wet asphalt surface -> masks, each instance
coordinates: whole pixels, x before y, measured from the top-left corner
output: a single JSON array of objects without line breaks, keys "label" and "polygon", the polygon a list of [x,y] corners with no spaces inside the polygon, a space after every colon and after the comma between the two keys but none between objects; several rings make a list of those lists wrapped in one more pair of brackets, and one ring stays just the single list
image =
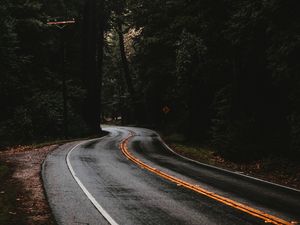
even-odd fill
[{"label": "wet asphalt surface", "polygon": [[[294,191],[247,178],[236,174],[198,164],[182,158],[174,154],[164,146],[155,132],[146,129],[118,127],[107,127],[108,135],[98,140],[89,141],[75,148],[69,155],[69,160],[76,175],[89,192],[108,214],[119,224],[201,224],[205,225],[216,224],[266,224],[263,220],[226,205],[210,198],[177,185],[154,174],[142,168],[130,161],[124,156],[119,147],[120,142],[129,136],[130,132],[134,132],[135,136],[129,140],[128,147],[130,153],[149,165],[192,184],[196,184],[210,191],[289,221],[300,221],[300,192]],[[67,165],[66,160],[68,152],[80,142],[74,142],[62,146],[47,157],[43,166],[43,177],[46,193],[55,218],[58,224],[109,224],[106,220],[97,210],[73,178]]]}]

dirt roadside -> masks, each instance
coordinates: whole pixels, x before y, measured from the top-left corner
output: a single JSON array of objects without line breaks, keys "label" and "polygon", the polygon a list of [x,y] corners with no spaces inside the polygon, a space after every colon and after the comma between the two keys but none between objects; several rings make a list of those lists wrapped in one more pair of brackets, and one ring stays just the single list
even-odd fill
[{"label": "dirt roadside", "polygon": [[0,151],[0,165],[10,171],[7,175],[1,178],[0,203],[0,223],[5,221],[5,224],[44,225],[54,225],[55,223],[46,199],[40,174],[41,170],[41,165],[48,153],[52,152],[59,145],[52,145],[38,148],[20,146],[15,148],[3,151]]}]

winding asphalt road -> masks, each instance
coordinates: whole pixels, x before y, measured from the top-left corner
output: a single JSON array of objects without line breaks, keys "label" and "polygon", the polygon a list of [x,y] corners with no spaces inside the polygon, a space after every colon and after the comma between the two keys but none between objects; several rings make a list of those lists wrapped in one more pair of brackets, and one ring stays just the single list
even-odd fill
[{"label": "winding asphalt road", "polygon": [[147,129],[126,127],[107,127],[108,135],[99,139],[69,143],[62,146],[48,156],[43,165],[42,175],[47,196],[55,218],[58,224],[130,224],[134,225],[143,224],[201,224],[205,225],[216,224],[263,224],[267,222],[271,224],[296,224],[300,219],[300,191],[295,190],[272,184],[192,161],[175,154],[166,146],[155,132]]}]

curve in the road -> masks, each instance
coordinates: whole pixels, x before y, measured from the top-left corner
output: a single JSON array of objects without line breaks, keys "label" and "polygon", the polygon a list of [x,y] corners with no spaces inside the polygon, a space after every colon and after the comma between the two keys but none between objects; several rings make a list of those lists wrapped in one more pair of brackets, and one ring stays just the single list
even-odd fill
[{"label": "curve in the road", "polygon": [[146,169],[151,172],[178,185],[178,186],[182,186],[186,188],[201,194],[227,205],[261,219],[265,221],[266,223],[270,223],[278,225],[293,225],[293,222],[286,221],[282,219],[264,212],[240,203],[225,197],[219,195],[209,191],[197,185],[194,185],[175,177],[168,174],[148,165],[137,158],[129,152],[128,148],[128,144],[129,140],[135,136],[135,133],[131,131],[129,136],[123,140],[120,144],[120,148],[123,153],[127,158],[141,167],[141,168]]},{"label": "curve in the road", "polygon": [[[110,127],[106,129],[109,134],[103,138],[71,143],[62,146],[47,157],[43,165],[43,178],[47,195],[57,223],[61,225],[71,225],[76,223],[101,225],[116,224],[191,224],[208,224],[212,225],[221,224],[262,224],[266,222],[274,224],[295,224],[299,217],[298,213],[299,205],[299,194],[250,180],[193,163],[176,156],[166,149],[157,133],[147,129],[128,127]],[[130,156],[137,161],[132,160]]]}]

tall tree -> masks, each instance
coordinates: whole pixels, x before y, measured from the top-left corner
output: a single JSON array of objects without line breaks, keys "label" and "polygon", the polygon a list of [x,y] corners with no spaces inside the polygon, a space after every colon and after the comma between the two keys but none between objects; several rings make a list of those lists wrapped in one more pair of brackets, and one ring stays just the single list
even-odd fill
[{"label": "tall tree", "polygon": [[101,132],[100,120],[101,122],[101,94],[103,58],[104,36],[104,1],[101,1],[97,4],[95,0],[85,0],[84,12],[83,33],[83,78],[86,85],[87,94],[84,109],[84,113],[86,121],[91,132],[95,134]]}]

